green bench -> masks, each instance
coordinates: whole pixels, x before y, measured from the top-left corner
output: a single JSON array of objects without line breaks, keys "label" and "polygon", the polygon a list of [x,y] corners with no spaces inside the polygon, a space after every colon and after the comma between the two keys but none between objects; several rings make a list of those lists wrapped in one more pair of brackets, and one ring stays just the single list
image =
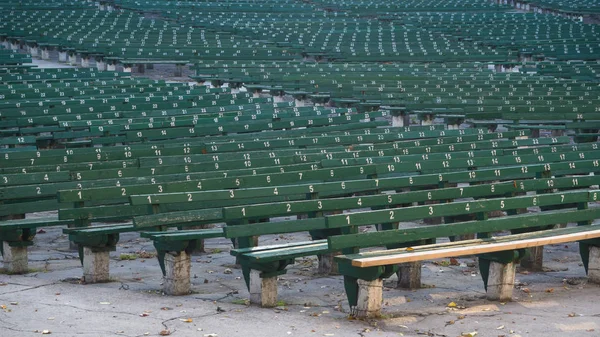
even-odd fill
[{"label": "green bench", "polygon": [[[533,196],[520,196],[452,203],[447,205],[419,206],[382,211],[360,212],[343,216],[331,216],[327,224],[333,228],[377,223],[391,219],[401,221],[423,217],[433,214],[455,214],[475,212],[477,219],[437,226],[413,228],[402,228],[376,233],[356,233],[329,237],[328,248],[346,250],[347,254],[336,257],[340,272],[344,277],[344,283],[352,313],[360,317],[380,316],[382,304],[382,279],[391,275],[397,270],[397,264],[407,264],[430,259],[475,255],[479,256],[479,266],[489,300],[511,301],[515,278],[515,263],[524,257],[528,248],[544,245],[578,241],[583,262],[591,282],[600,282],[598,271],[598,250],[600,231],[597,226],[590,225],[600,217],[598,207],[588,208],[588,203],[597,203],[598,191],[571,191],[544,194]],[[436,238],[476,233],[479,239],[446,243],[435,243]],[[517,214],[516,210],[526,206],[547,208],[541,212]],[[488,219],[487,212],[506,209],[508,217]],[[376,247],[387,246],[388,250],[377,250],[358,254],[357,248]],[[551,229],[554,225],[562,223],[578,223],[577,227]],[[497,231],[511,231],[512,235],[492,236]],[[526,184],[536,182],[522,182]]]},{"label": "green bench", "polygon": [[[327,206],[329,201],[319,198],[327,196],[344,195],[389,189],[416,188],[441,184],[447,179],[451,182],[496,180],[505,175],[510,178],[515,177],[535,176],[536,170],[542,170],[551,164],[540,166],[529,166],[489,170],[478,170],[477,176],[471,172],[463,172],[440,174],[407,177],[403,178],[373,178],[364,181],[346,180],[341,183],[319,183],[304,185],[280,186],[268,188],[238,189],[227,191],[181,193],[158,195],[149,195],[131,196],[132,204],[148,204],[157,205],[174,202],[212,200],[216,198],[243,198],[262,197],[272,195],[284,196],[304,193],[311,196],[310,200],[302,201],[277,202],[261,205],[249,205],[229,207],[223,210],[223,216],[228,225],[238,223],[235,219],[239,217],[258,220],[271,217],[295,215],[315,212],[340,210],[340,207],[357,208],[377,205],[368,203],[370,199],[379,199],[381,204],[387,206],[391,201],[390,196],[370,197],[351,197],[345,203],[340,200],[335,206]],[[267,224],[257,223],[239,227],[225,227],[225,234],[234,238],[263,234],[285,233],[286,231],[323,230],[319,224],[320,220],[308,219],[290,224],[291,228],[279,223]],[[178,212],[144,216],[134,218],[135,226],[142,228],[146,225],[166,224],[170,222],[183,220],[190,221],[205,220],[207,216],[209,221],[215,222],[221,220],[218,210],[212,210],[208,212]],[[177,235],[178,243],[170,239],[172,255],[185,259],[185,255],[180,253],[191,246],[188,241],[203,239],[202,231],[194,231],[189,235]],[[398,194],[393,203],[398,205],[403,195]],[[573,172],[590,172],[585,166]],[[586,164],[596,168],[598,161],[593,161]],[[153,233],[152,238],[160,241],[160,234]],[[389,172],[389,167],[381,165],[382,172]],[[252,251],[262,251],[263,247],[252,248]],[[427,198],[425,192],[419,192],[422,198]],[[430,193],[428,198],[420,201],[432,201]],[[160,262],[165,273],[164,262]],[[569,165],[559,165],[566,169]],[[161,246],[160,250],[165,250],[166,246]],[[173,275],[165,276],[172,279]],[[162,257],[166,252],[161,252]],[[509,185],[514,186],[512,181]]]}]

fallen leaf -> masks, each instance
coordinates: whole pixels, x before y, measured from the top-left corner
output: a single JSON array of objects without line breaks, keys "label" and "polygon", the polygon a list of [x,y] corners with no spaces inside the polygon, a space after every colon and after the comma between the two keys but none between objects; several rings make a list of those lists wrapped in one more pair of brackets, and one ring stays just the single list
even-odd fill
[{"label": "fallen leaf", "polygon": [[524,292],[529,294],[531,291],[529,288],[522,288],[521,290]]},{"label": "fallen leaf", "polygon": [[404,250],[409,251],[414,251],[414,248],[410,247],[408,247]]},{"label": "fallen leaf", "polygon": [[548,293],[553,293],[554,291],[554,289],[552,288],[549,288],[545,289],[545,292]]},{"label": "fallen leaf", "polygon": [[149,314],[144,312],[144,313],[139,314],[140,317],[145,317],[149,316]]},{"label": "fallen leaf", "polygon": [[452,308],[458,307],[457,306],[457,304],[455,302],[451,302],[446,306]]},{"label": "fallen leaf", "polygon": [[218,335],[214,333],[209,333],[211,334],[205,334],[202,336],[207,337],[218,337]]},{"label": "fallen leaf", "polygon": [[170,330],[163,330],[161,331],[160,331],[159,335],[163,336],[167,336],[171,334]]},{"label": "fallen leaf", "polygon": [[455,258],[450,258],[450,265],[456,266],[460,264],[459,263],[457,259]]},{"label": "fallen leaf", "polygon": [[575,317],[578,315],[575,313],[570,313],[569,312],[568,317]]},{"label": "fallen leaf", "polygon": [[461,337],[473,337],[477,335],[479,333],[476,331],[472,331],[474,332],[463,333],[462,332]]},{"label": "fallen leaf", "polygon": [[180,321],[184,322],[189,323],[193,322],[192,318],[187,318],[185,319],[180,319]]},{"label": "fallen leaf", "polygon": [[446,326],[455,324],[455,321],[453,320],[452,320],[445,322],[446,324]]}]

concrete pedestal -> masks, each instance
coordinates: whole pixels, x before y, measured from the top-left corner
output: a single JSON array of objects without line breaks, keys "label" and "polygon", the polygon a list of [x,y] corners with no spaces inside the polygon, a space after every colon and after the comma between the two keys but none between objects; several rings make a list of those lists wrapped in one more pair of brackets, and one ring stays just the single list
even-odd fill
[{"label": "concrete pedestal", "polygon": [[410,120],[409,115],[401,115],[397,116],[393,116],[392,119],[392,126],[395,127],[400,127],[409,126],[410,122]]},{"label": "concrete pedestal", "polygon": [[39,54],[39,50],[37,46],[34,46],[29,48],[29,52],[31,56],[36,58],[40,56]]},{"label": "concrete pedestal", "polygon": [[249,288],[250,298],[250,302],[261,305],[263,307],[272,307],[276,306],[277,300],[277,278],[275,277],[261,278],[260,276],[261,272],[256,270],[250,270],[250,284]]},{"label": "concrete pedestal", "polygon": [[424,126],[428,126],[433,125],[433,119],[427,118],[423,120],[422,119],[420,124]]},{"label": "concrete pedestal", "polygon": [[399,265],[399,269],[397,273],[398,279],[397,288],[416,289],[421,289],[421,276],[422,262],[418,261],[416,262],[404,263]]},{"label": "concrete pedestal", "polygon": [[72,65],[78,65],[77,60],[77,54],[69,54],[68,57],[68,63]]},{"label": "concrete pedestal", "polygon": [[14,247],[10,246],[8,242],[2,241],[4,255],[3,256],[4,267],[6,272],[14,274],[20,274],[27,273],[28,269],[28,255],[26,246],[20,247]]},{"label": "concrete pedestal", "polygon": [[381,315],[382,301],[383,281],[381,278],[373,281],[358,280],[358,284],[359,288],[356,312],[356,318],[362,318],[377,317]]},{"label": "concrete pedestal", "polygon": [[96,66],[97,70],[101,71],[105,71],[106,69],[106,63],[102,60],[96,60]]},{"label": "concrete pedestal", "polygon": [[50,58],[50,49],[46,48],[42,48],[41,52],[41,56],[42,60],[49,60]]},{"label": "concrete pedestal", "polygon": [[182,77],[183,75],[183,69],[184,65],[180,64],[178,64],[175,66],[175,70],[174,75],[176,77]]},{"label": "concrete pedestal", "polygon": [[307,106],[308,100],[299,100],[295,99],[295,106],[298,107],[303,107]]},{"label": "concrete pedestal", "polygon": [[538,246],[529,248],[528,254],[522,259],[520,263],[521,267],[525,268],[532,271],[543,271],[543,254],[544,246]]},{"label": "concrete pedestal", "polygon": [[87,247],[83,247],[83,271],[84,281],[88,283],[109,282],[109,251],[95,251],[91,248]]},{"label": "concrete pedestal", "polygon": [[589,249],[589,255],[588,276],[588,280],[593,283],[600,284],[600,247],[592,246]]},{"label": "concrete pedestal", "polygon": [[487,291],[487,299],[491,300],[506,301],[512,301],[512,294],[514,286],[516,267],[515,263],[504,264],[492,261],[490,264]]},{"label": "concrete pedestal", "polygon": [[334,261],[334,256],[342,254],[340,252],[331,252],[331,253],[320,255],[318,257],[318,273],[326,275],[338,275],[338,265]]},{"label": "concrete pedestal", "polygon": [[165,256],[165,273],[163,288],[164,293],[168,295],[186,295],[190,293],[191,287],[191,282],[190,278],[191,274],[191,256],[184,251],[180,252],[168,252]]},{"label": "concrete pedestal", "polygon": [[67,52],[63,51],[59,51],[58,54],[58,62],[65,63],[68,61],[68,57]]}]

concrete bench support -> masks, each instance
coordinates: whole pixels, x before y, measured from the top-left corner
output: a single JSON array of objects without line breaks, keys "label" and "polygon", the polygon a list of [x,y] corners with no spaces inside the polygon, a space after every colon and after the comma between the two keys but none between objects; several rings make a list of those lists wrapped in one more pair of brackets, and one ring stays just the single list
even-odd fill
[{"label": "concrete bench support", "polygon": [[81,66],[85,68],[89,68],[90,66],[90,57],[88,56],[82,56],[81,59]]},{"label": "concrete bench support", "polygon": [[295,106],[298,107],[303,107],[307,106],[307,102],[308,103],[311,101],[304,99],[295,99]]},{"label": "concrete bench support", "polygon": [[331,252],[327,254],[318,255],[318,273],[325,275],[338,275],[338,265],[334,261],[334,256],[342,254],[339,251],[337,252]]},{"label": "concrete bench support", "polygon": [[186,295],[190,293],[191,286],[191,282],[190,278],[191,274],[191,256],[184,251],[178,252],[166,252],[164,261],[166,273],[164,279],[163,290],[166,295]]},{"label": "concrete bench support", "polygon": [[39,52],[39,48],[36,46],[32,46],[29,48],[29,52],[31,56],[36,58],[39,57],[40,57]]},{"label": "concrete bench support", "polygon": [[269,277],[261,277],[261,272],[257,270],[250,270],[250,284],[249,288],[250,298],[250,302],[261,305],[263,307],[272,307],[276,306],[277,300],[277,276]]},{"label": "concrete bench support", "polygon": [[73,53],[68,55],[68,63],[71,65],[78,65],[77,58],[77,54]]},{"label": "concrete bench support", "polygon": [[106,69],[106,64],[103,60],[99,59],[96,59],[96,66],[97,70],[101,71],[105,71]]},{"label": "concrete bench support", "polygon": [[520,266],[532,271],[542,271],[543,267],[543,251],[545,247],[541,246],[534,247],[528,248],[528,253],[521,261]]},{"label": "concrete bench support", "polygon": [[50,58],[50,54],[51,50],[48,48],[42,48],[41,52],[41,56],[42,60],[49,60]]},{"label": "concrete bench support", "polygon": [[88,247],[83,247],[83,270],[84,280],[86,283],[90,283],[109,282],[109,250],[98,250]]},{"label": "concrete bench support", "polygon": [[399,269],[397,273],[398,279],[397,288],[414,289],[421,289],[421,276],[422,262],[418,261],[417,262],[403,263],[399,265]]},{"label": "concrete bench support", "polygon": [[588,280],[593,283],[600,284],[600,247],[594,246],[590,246],[589,251],[589,257],[588,276]]},{"label": "concrete bench support", "polygon": [[392,119],[392,126],[395,127],[400,127],[409,126],[410,122],[410,118],[408,114],[401,114],[403,115],[393,116]]},{"label": "concrete bench support", "polygon": [[26,246],[15,246],[17,247],[10,246],[8,242],[4,241],[2,242],[3,248],[3,257],[4,267],[6,272],[14,274],[20,274],[27,273],[28,269],[28,255]]},{"label": "concrete bench support", "polygon": [[504,264],[493,261],[490,262],[487,290],[487,299],[501,301],[511,301],[515,278],[516,266],[514,262]]},{"label": "concrete bench support", "polygon": [[378,279],[371,281],[367,281],[358,279],[358,296],[356,312],[355,314],[357,318],[379,317],[381,313],[382,303],[383,281],[382,279]]},{"label": "concrete bench support", "polygon": [[183,69],[184,65],[182,64],[176,64],[175,69],[174,76],[177,77],[182,77],[183,75]]},{"label": "concrete bench support", "polygon": [[66,63],[68,60],[68,55],[66,51],[59,51],[58,56],[58,62],[62,63]]}]

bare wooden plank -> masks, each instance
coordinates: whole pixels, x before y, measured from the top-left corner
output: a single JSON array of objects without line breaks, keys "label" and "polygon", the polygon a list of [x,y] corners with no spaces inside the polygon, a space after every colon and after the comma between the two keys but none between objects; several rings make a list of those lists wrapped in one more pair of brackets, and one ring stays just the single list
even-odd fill
[{"label": "bare wooden plank", "polygon": [[[405,249],[403,253],[384,256],[359,258],[352,260],[352,265],[358,267],[368,267],[410,262],[441,258],[480,254],[509,250],[526,248],[546,245],[577,241],[591,239],[600,237],[600,229],[577,233],[562,234],[550,237],[527,239],[514,241],[493,243],[486,243],[481,240],[471,240],[462,242],[463,246],[426,251],[412,251]],[[474,245],[469,245],[473,241],[479,241]]]}]

